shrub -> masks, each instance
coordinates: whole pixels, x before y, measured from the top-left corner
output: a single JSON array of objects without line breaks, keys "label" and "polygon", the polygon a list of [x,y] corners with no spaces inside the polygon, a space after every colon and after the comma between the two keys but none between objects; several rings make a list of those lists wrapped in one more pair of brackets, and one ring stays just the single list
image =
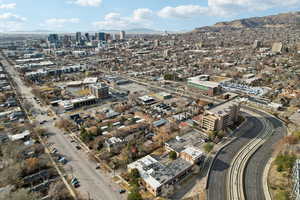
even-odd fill
[{"label": "shrub", "polygon": [[177,153],[174,151],[170,151],[169,153],[169,157],[171,160],[175,160],[177,157]]},{"label": "shrub", "polygon": [[206,153],[207,153],[211,152],[214,146],[212,143],[207,143],[204,145],[204,149]]},{"label": "shrub", "polygon": [[275,162],[276,166],[277,164],[277,171],[290,171],[292,168],[296,159],[296,156],[292,154],[280,154],[276,157]]}]

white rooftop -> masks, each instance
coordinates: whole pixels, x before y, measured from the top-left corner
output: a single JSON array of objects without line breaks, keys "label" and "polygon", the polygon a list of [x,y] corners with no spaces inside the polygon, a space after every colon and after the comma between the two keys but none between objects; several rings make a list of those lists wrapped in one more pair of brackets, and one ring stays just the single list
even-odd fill
[{"label": "white rooftop", "polygon": [[[139,172],[141,177],[145,181],[154,188],[157,188],[161,186],[161,183],[151,176],[148,174],[151,174],[151,170],[153,170],[150,166],[156,163],[158,163],[158,161],[151,156],[149,155],[146,156],[128,165],[128,168],[133,169],[138,169]],[[144,170],[147,169],[149,170]]]},{"label": "white rooftop", "polygon": [[89,78],[85,78],[83,82],[83,84],[92,84],[97,82],[98,80],[98,78],[96,77],[87,77]]},{"label": "white rooftop", "polygon": [[202,81],[198,78],[200,77],[198,76],[190,78],[188,80],[189,83],[198,84],[196,85],[201,85],[203,86],[212,88],[219,87],[220,84],[216,82],[210,81]]},{"label": "white rooftop", "polygon": [[203,155],[203,152],[198,149],[194,147],[187,147],[186,149],[181,152],[183,152],[187,153],[189,155],[194,159],[192,160],[195,160],[199,158]]}]

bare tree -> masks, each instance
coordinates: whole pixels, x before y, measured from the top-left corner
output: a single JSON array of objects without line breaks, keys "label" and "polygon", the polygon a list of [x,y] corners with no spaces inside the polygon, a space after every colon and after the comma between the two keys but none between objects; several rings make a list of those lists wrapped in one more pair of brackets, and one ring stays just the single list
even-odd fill
[{"label": "bare tree", "polygon": [[68,192],[64,184],[61,181],[51,184],[49,189],[48,193],[52,200],[62,200],[69,199],[70,197]]}]

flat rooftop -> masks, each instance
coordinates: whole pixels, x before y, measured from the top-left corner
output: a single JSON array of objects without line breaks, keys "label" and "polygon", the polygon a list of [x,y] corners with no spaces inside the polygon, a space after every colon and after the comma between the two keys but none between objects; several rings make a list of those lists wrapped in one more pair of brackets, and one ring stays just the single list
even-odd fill
[{"label": "flat rooftop", "polygon": [[235,105],[238,105],[238,103],[234,101],[231,100],[216,106],[206,111],[212,114],[218,115],[225,114],[230,111],[231,107]]},{"label": "flat rooftop", "polygon": [[195,77],[193,77],[188,79],[188,83],[190,83],[203,86],[211,88],[215,88],[220,86],[220,84],[216,82],[212,81],[201,81],[199,78],[199,76]]},{"label": "flat rooftop", "polygon": [[128,165],[128,168],[132,169],[136,168],[139,172],[144,181],[150,185],[151,187],[156,189],[171,180],[182,172],[188,169],[193,165],[183,159],[179,158],[175,160],[168,163],[164,164],[156,160],[156,159],[149,155],[146,156]]},{"label": "flat rooftop", "polygon": [[165,143],[165,145],[177,152],[181,152],[185,150],[186,148],[191,147],[198,147],[205,142],[203,137],[202,134],[196,131],[192,131],[180,137],[178,136],[170,140]]}]

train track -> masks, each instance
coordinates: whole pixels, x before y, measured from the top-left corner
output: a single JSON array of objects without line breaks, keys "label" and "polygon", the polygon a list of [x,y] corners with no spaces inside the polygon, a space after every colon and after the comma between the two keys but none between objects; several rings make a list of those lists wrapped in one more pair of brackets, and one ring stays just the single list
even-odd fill
[{"label": "train track", "polygon": [[272,128],[270,124],[265,118],[261,118],[261,116],[257,116],[261,121],[264,125],[264,127],[260,134],[258,136],[254,138],[238,152],[232,161],[229,168],[227,175],[227,184],[226,182],[227,198],[229,200],[245,200],[244,189],[244,171],[248,161],[253,154],[261,147],[266,140],[273,132]]}]

